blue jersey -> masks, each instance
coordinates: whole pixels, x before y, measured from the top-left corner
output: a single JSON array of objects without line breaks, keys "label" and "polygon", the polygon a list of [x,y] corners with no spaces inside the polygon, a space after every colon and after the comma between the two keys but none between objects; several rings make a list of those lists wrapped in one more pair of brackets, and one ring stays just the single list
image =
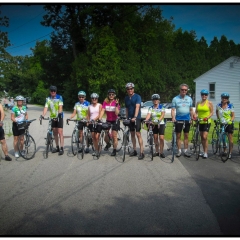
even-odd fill
[{"label": "blue jersey", "polygon": [[[131,98],[128,96],[125,97],[125,105],[128,110],[128,118],[134,118],[136,106],[136,104],[140,104],[141,107],[141,99],[140,95],[136,94],[134,94]],[[139,107],[139,110],[137,118],[140,119],[141,119],[141,110]]]},{"label": "blue jersey", "polygon": [[172,101],[172,108],[176,109],[176,120],[189,120],[191,119],[190,114],[190,109],[192,106],[192,98],[188,96],[186,96],[183,98],[179,95],[175,97],[174,97]]}]

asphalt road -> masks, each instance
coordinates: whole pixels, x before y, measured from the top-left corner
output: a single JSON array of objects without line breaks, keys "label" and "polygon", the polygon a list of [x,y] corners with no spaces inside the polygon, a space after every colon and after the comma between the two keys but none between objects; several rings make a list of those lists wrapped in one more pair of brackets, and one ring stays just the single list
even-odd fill
[{"label": "asphalt road", "polygon": [[[240,188],[240,159],[235,152],[233,159],[223,163],[216,157],[211,156],[207,159],[200,159],[196,161],[192,158],[179,157],[172,164],[168,155],[164,160],[157,157],[151,162],[146,150],[146,158],[140,162],[136,157],[131,158],[127,155],[126,160],[123,164],[116,158],[110,156],[110,152],[104,152],[98,161],[88,154],[81,160],[71,154],[70,138],[74,125],[72,121],[69,126],[64,124],[65,152],[63,156],[50,153],[48,159],[44,159],[45,143],[44,138],[46,134],[48,121],[43,121],[43,126],[37,120],[30,125],[30,133],[35,139],[37,146],[37,152],[34,159],[28,160],[21,158],[8,162],[2,158],[0,165],[0,235],[117,235],[134,235],[138,236],[143,235],[200,236],[240,235]],[[29,119],[38,118],[43,109],[29,104]],[[14,156],[12,143],[14,138],[10,136],[7,140],[10,155]],[[143,140],[146,144],[146,131],[142,130]],[[10,121],[8,113],[5,121]],[[65,113],[65,119],[71,114]],[[165,150],[166,156],[169,153]]]}]

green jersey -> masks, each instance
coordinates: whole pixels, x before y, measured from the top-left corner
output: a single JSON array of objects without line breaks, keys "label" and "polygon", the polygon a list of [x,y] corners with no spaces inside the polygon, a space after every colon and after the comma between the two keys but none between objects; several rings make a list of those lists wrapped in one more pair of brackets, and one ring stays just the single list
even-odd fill
[{"label": "green jersey", "polygon": [[14,106],[12,109],[12,113],[14,114],[15,119],[17,122],[21,122],[21,121],[25,120],[25,115],[26,117],[27,110],[26,106],[22,106],[22,109],[19,109],[18,106]]},{"label": "green jersey", "polygon": [[[163,105],[159,104],[157,108],[154,108],[154,106],[149,107],[148,112],[149,113],[151,114],[151,119],[154,124],[155,121],[157,125],[158,124],[157,122],[160,118],[161,117],[163,112],[165,112],[165,107],[164,109]],[[160,123],[160,124],[164,124],[164,120],[162,119]]]},{"label": "green jersey", "polygon": [[57,94],[54,98],[49,97],[47,98],[46,99],[45,107],[48,107],[50,110],[50,118],[57,118],[58,116],[58,114],[59,106],[63,106],[63,100],[62,96],[61,96]]},{"label": "green jersey", "polygon": [[79,120],[86,119],[88,111],[88,107],[90,104],[89,102],[85,100],[83,103],[77,102],[74,107],[74,110],[76,110],[77,116],[77,120]]}]

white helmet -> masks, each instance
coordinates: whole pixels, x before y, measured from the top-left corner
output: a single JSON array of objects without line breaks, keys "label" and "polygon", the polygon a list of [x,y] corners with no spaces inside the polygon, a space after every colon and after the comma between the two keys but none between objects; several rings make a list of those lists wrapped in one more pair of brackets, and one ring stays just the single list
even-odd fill
[{"label": "white helmet", "polygon": [[24,97],[20,95],[16,97],[15,100],[18,101],[24,101]]},{"label": "white helmet", "polygon": [[131,83],[127,83],[125,87],[126,88],[134,88],[134,84],[130,82]]},{"label": "white helmet", "polygon": [[151,100],[158,99],[159,100],[160,99],[160,95],[158,94],[153,94],[151,98],[153,99]]},{"label": "white helmet", "polygon": [[99,95],[96,93],[92,93],[91,96],[91,98],[99,98]]}]

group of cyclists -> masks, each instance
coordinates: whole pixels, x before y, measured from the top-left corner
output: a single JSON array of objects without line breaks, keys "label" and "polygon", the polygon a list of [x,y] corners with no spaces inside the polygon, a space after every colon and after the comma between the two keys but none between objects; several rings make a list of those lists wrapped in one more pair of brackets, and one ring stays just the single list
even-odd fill
[{"label": "group of cyclists", "polygon": [[[183,130],[184,138],[183,144],[184,146],[184,155],[190,158],[191,154],[188,149],[189,133],[191,121],[201,119],[199,127],[204,152],[202,158],[208,158],[208,143],[207,139],[209,130],[211,126],[211,118],[213,114],[213,106],[212,102],[208,100],[209,91],[205,89],[201,90],[201,100],[197,102],[195,113],[193,110],[193,102],[191,97],[187,93],[189,88],[187,84],[181,84],[179,88],[180,92],[172,101],[172,107],[171,112],[172,120],[175,124],[175,128],[177,139],[177,145],[178,151],[175,156],[179,157],[182,155],[181,144],[181,133]],[[91,94],[91,103],[86,100],[86,93],[82,90],[78,92],[78,102],[75,103],[72,114],[66,120],[76,117],[78,121],[79,137],[79,141],[82,141],[84,123],[88,126],[92,135],[94,149],[96,150],[102,126],[95,123],[102,122],[102,118],[106,113],[106,122],[110,123],[113,142],[113,150],[110,156],[116,156],[116,150],[118,143],[117,133],[120,128],[119,114],[120,110],[120,106],[119,101],[116,97],[116,91],[113,89],[108,89],[107,95],[102,104],[98,102],[99,96],[96,92]],[[141,96],[134,92],[134,83],[127,83],[125,87],[127,94],[124,100],[126,111],[126,118],[131,119],[129,128],[130,128],[133,150],[130,154],[130,157],[137,156],[140,161],[145,157],[144,153],[143,140],[141,134],[142,123],[141,118]],[[40,119],[46,115],[49,108],[50,111],[50,118],[55,119],[52,122],[53,133],[56,145],[52,150],[53,153],[64,154],[63,119],[63,99],[61,95],[57,94],[57,86],[49,86],[50,95],[46,99],[45,105]],[[149,109],[145,121],[152,120],[153,128],[155,151],[154,156],[159,156],[165,159],[164,148],[164,142],[165,124],[164,120],[165,112],[164,106],[160,102],[160,95],[156,93],[151,96],[153,104]],[[229,101],[229,94],[225,92],[221,94],[221,101],[216,107],[216,113],[217,117],[221,123],[227,123],[228,125],[225,131],[229,133],[230,147],[230,152],[229,157],[230,159],[233,146],[233,133],[234,109],[233,105]],[[19,157],[17,145],[18,140],[24,133],[24,129],[19,130],[18,123],[24,120],[28,120],[27,108],[23,104],[24,96],[16,96],[16,104],[11,111],[12,128],[13,129],[15,158]],[[2,105],[0,105],[0,139],[5,156],[5,160],[10,161],[12,160],[8,153],[3,127],[4,111]],[[106,145],[104,149],[106,152],[111,146],[109,139],[105,138]],[[84,151],[89,154],[89,147],[83,149],[79,149],[80,152]],[[139,145],[140,151],[138,156],[136,137]],[[84,119],[88,121],[85,123],[80,121]],[[96,155],[94,150],[92,156]]]}]

